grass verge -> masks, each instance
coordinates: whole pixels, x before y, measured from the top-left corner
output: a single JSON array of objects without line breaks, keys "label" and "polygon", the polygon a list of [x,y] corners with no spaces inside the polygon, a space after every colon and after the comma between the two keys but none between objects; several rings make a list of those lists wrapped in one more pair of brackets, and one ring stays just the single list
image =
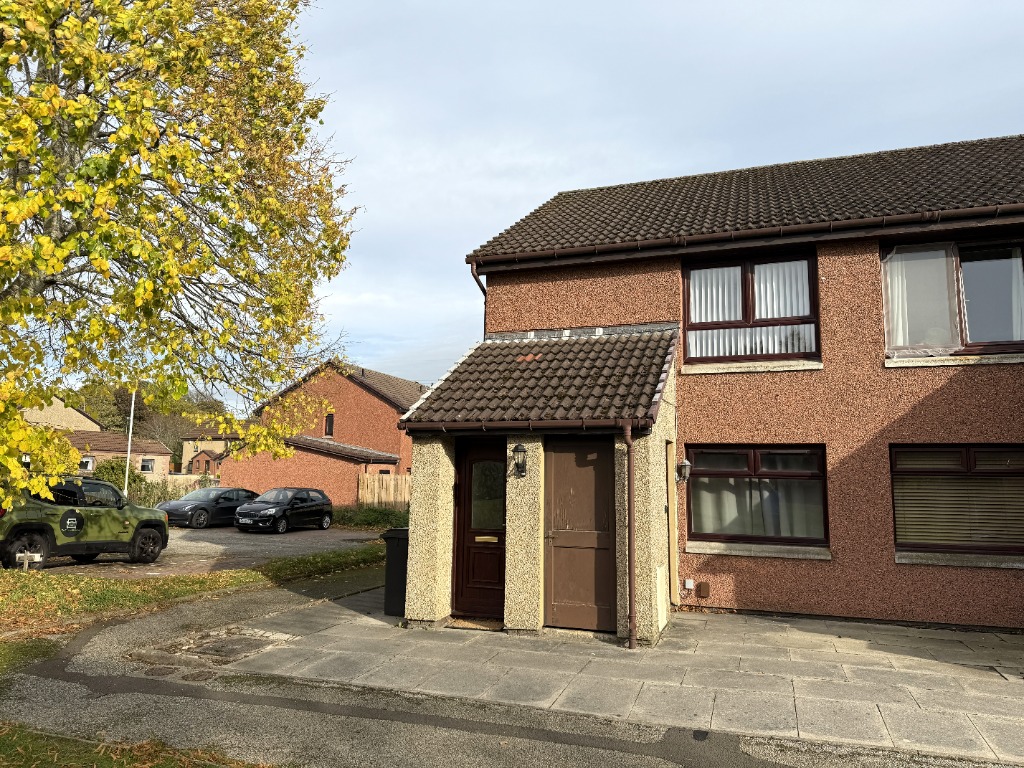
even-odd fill
[{"label": "grass verge", "polygon": [[0,642],[0,676],[53,655],[60,647],[59,643],[43,639],[30,639],[7,642]]},{"label": "grass verge", "polygon": [[47,633],[88,616],[113,611],[130,612],[227,588],[251,585],[267,587],[299,579],[308,578],[378,563],[384,561],[384,544],[372,542],[361,546],[343,550],[296,557],[276,558],[257,568],[219,571],[205,574],[180,575],[131,580],[112,579],[53,573],[46,571],[0,571],[0,631],[32,629],[37,634]]},{"label": "grass verge", "polygon": [[254,764],[236,761],[214,752],[174,749],[154,740],[135,744],[114,744],[72,739],[33,731],[17,725],[0,723],[0,768],[27,768],[46,765],[85,766],[101,768],[258,768]]}]

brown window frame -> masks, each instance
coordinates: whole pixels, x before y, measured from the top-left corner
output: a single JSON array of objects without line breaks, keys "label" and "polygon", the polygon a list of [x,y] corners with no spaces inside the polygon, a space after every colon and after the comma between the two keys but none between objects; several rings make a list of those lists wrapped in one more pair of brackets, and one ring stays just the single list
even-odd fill
[{"label": "brown window frame", "polygon": [[324,430],[324,435],[328,437],[333,437],[334,433],[334,413],[329,413],[325,415]]},{"label": "brown window frame", "polygon": [[[801,359],[817,360],[821,358],[818,268],[816,255],[804,253],[796,255],[791,254],[732,260],[696,262],[685,266],[683,277],[683,306],[685,354],[684,362],[694,362],[784,360]],[[811,352],[762,355],[712,356],[697,357],[690,355],[688,331],[713,330],[737,328],[775,327],[814,324],[815,351]],[[760,264],[783,263],[805,261],[808,265],[808,292],[810,315],[762,319],[755,318],[754,293],[754,267]],[[742,319],[737,321],[695,323],[690,321],[690,275],[693,270],[734,267],[742,268]]]},{"label": "brown window frame", "polygon": [[[686,446],[686,456],[692,467],[689,480],[686,484],[687,536],[689,540],[820,547],[830,546],[826,457],[826,447],[822,444],[748,444],[738,445],[716,444],[695,444]],[[782,479],[797,479],[820,478],[822,483],[823,538],[762,536],[753,536],[726,534],[695,533],[693,529],[693,479],[699,477],[722,477]],[[798,453],[815,456],[817,460],[817,472],[805,472],[766,470],[761,467],[761,453]],[[696,458],[702,452],[747,455],[747,471],[728,469],[718,470],[698,469]]]},{"label": "brown window frame", "polygon": [[[896,518],[895,477],[900,476],[972,476],[991,477],[1024,476],[1024,469],[998,470],[977,468],[977,455],[978,451],[1024,450],[1024,444],[1017,443],[997,444],[950,443],[946,444],[891,444],[889,453],[890,467],[890,490],[892,505],[893,540],[896,551],[913,552],[928,552],[966,554],[1007,555],[1024,555],[1024,546],[1013,545],[980,547],[973,544],[960,545],[921,543],[902,543],[897,539]],[[940,452],[947,453],[956,450],[961,453],[961,465],[959,469],[896,469],[896,456],[899,451],[928,452]]]}]

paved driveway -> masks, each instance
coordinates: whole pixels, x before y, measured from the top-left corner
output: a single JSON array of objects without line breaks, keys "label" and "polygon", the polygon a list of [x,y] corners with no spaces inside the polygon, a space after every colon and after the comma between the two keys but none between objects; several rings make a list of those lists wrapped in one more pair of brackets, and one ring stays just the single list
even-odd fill
[{"label": "paved driveway", "polygon": [[357,531],[333,527],[325,531],[298,529],[280,535],[260,532],[244,533],[231,526],[195,530],[171,527],[169,545],[154,564],[130,564],[126,555],[103,554],[92,565],[79,565],[69,558],[54,558],[49,568],[52,572],[116,578],[140,578],[178,574],[189,574],[256,566],[274,557],[302,555],[347,548],[378,537],[375,532]]},{"label": "paved driveway", "polygon": [[534,639],[467,630],[402,630],[383,614],[380,589],[340,601],[234,625],[157,652],[246,673],[270,674],[524,705],[556,711],[586,713],[634,722],[755,735],[777,736],[893,748],[953,756],[1024,762],[1024,635],[913,628],[851,622],[728,615],[677,614],[658,648],[629,651],[606,642],[558,633]]}]

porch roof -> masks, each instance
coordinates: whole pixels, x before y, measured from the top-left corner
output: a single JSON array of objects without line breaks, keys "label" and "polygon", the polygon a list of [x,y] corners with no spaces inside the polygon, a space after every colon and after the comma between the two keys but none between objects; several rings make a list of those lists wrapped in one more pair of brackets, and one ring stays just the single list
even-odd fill
[{"label": "porch roof", "polygon": [[489,338],[478,344],[405,415],[399,425],[407,430],[452,430],[578,428],[616,427],[628,422],[637,429],[652,426],[675,352],[678,331],[665,329],[624,331],[610,333],[592,329],[587,336],[577,332],[558,332],[557,336],[522,338]]}]

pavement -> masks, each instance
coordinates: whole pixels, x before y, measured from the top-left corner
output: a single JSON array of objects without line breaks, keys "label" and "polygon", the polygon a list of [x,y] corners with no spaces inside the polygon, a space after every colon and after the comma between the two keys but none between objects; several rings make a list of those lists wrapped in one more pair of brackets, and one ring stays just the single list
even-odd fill
[{"label": "pavement", "polygon": [[378,532],[333,527],[327,530],[311,529],[295,529],[281,535],[265,532],[244,533],[231,526],[221,526],[202,529],[172,527],[169,532],[169,544],[156,562],[149,564],[131,564],[124,554],[104,554],[91,564],[81,566],[69,557],[51,559],[47,569],[57,573],[67,573],[86,576],[129,579],[186,574],[197,574],[230,569],[256,567],[275,557],[289,557],[345,549],[378,538]]},{"label": "pavement", "polygon": [[536,638],[477,631],[400,629],[381,612],[382,569],[378,566],[275,589],[216,596],[122,623],[95,627],[75,637],[58,656],[0,682],[0,718],[75,736],[122,740],[157,738],[177,747],[216,748],[238,759],[307,766],[628,765],[635,766],[867,766],[885,768],[1001,765],[1021,759],[1024,644],[1020,635],[916,629],[854,623],[716,615],[679,614],[658,648],[629,651],[592,636],[555,632]]}]

